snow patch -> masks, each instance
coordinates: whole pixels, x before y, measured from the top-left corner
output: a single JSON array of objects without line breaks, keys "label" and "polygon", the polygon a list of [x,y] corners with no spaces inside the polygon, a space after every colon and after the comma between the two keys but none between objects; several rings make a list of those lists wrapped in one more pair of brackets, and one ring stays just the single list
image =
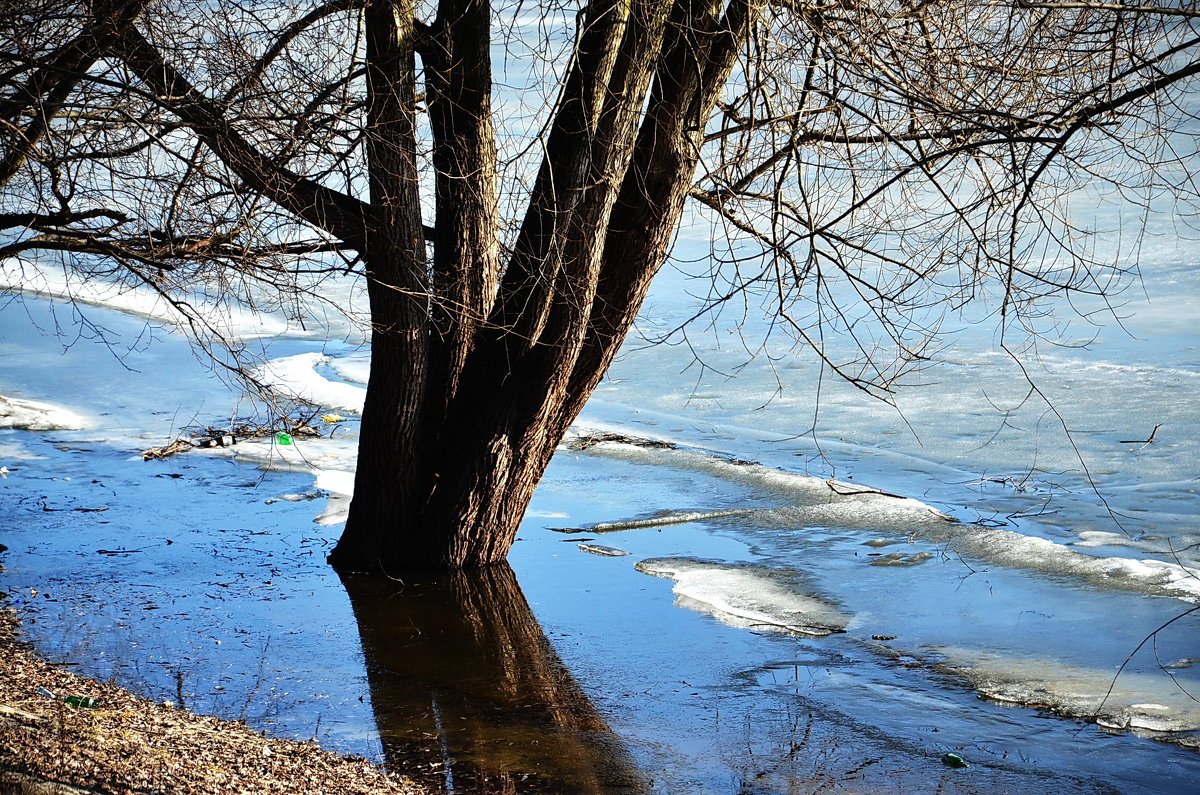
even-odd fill
[{"label": "snow patch", "polygon": [[76,430],[90,427],[91,423],[81,415],[63,407],[44,402],[11,398],[0,395],[0,428],[8,428],[35,431],[62,430]]},{"label": "snow patch", "polygon": [[[218,336],[231,340],[240,340],[284,336],[305,337],[314,335],[278,317],[201,296],[185,295],[175,297],[176,304],[148,286],[133,286],[77,277],[62,269],[15,258],[0,261],[0,289],[54,299],[106,308],[158,321],[203,338]],[[202,324],[193,325],[193,318],[201,318]]]},{"label": "snow patch", "polygon": [[834,605],[817,597],[803,594],[788,586],[778,574],[766,568],[715,563],[686,558],[654,558],[635,563],[635,568],[645,574],[674,580],[673,592],[677,595],[679,604],[707,613],[733,627],[791,632],[813,636],[825,636],[845,630],[851,619],[840,613]]},{"label": "snow patch", "polygon": [[314,352],[273,359],[255,369],[255,376],[271,391],[287,399],[300,400],[312,405],[361,415],[366,393],[365,387],[330,380],[316,371],[317,367],[330,364],[331,358],[324,354]]}]

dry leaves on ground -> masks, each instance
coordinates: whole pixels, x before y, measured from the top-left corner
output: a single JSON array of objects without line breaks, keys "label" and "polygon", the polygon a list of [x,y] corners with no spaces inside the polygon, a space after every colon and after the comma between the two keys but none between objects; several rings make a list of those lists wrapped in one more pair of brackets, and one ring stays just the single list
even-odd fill
[{"label": "dry leaves on ground", "polygon": [[[398,793],[414,795],[419,789],[363,759],[339,756],[310,743],[267,738],[238,723],[193,714],[135,696],[111,684],[86,679],[42,661],[16,635],[18,623],[12,612],[0,607],[0,793],[73,793],[82,791],[120,793]],[[76,694],[97,699],[97,709],[77,708],[38,694],[38,686],[60,694]]]}]

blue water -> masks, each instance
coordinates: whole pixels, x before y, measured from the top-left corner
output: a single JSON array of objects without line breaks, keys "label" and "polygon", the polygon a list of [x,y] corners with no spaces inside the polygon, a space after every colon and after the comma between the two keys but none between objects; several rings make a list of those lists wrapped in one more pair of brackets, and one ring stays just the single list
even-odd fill
[{"label": "blue water", "polygon": [[[899,411],[839,385],[802,357],[743,366],[734,379],[697,368],[687,347],[630,345],[579,421],[581,425],[671,441],[695,453],[612,446],[560,451],[537,495],[510,559],[529,609],[561,663],[652,792],[810,792],[823,786],[863,791],[1191,792],[1200,770],[1195,738],[1198,665],[1163,666],[1200,657],[1200,634],[1193,600],[1146,592],[1046,564],[1036,549],[1002,559],[971,542],[972,522],[1060,545],[1074,553],[1174,563],[1186,572],[1197,559],[1198,334],[1191,321],[1200,275],[1182,260],[1163,263],[1125,332],[1109,328],[1087,349],[1047,349],[1035,370],[1059,414],[1020,398],[1027,390],[981,328],[965,327],[942,366],[899,395]],[[252,404],[197,361],[187,343],[144,321],[95,308],[87,316],[107,331],[103,344],[80,331],[70,308],[27,298],[0,308],[1,394],[60,403],[95,417],[94,429],[38,433],[0,429],[0,544],[0,585],[43,654],[152,696],[371,757],[385,755],[379,726],[395,727],[344,587],[322,560],[340,528],[312,523],[326,502],[304,472],[262,471],[256,465],[198,452],[146,464],[136,452],[168,441],[181,428],[251,412]],[[829,603],[852,618],[846,632],[816,639],[740,624],[712,603],[675,596],[672,581],[639,573],[634,564],[649,558],[683,558],[721,571],[732,567]],[[833,519],[810,520],[800,483],[765,477],[772,469],[839,479],[922,500],[962,521],[912,525],[839,505]],[[669,272],[648,305],[646,325],[665,326],[686,309],[677,276]],[[597,535],[587,526],[655,516],[664,511],[713,512],[712,519]],[[1111,707],[1137,707],[1133,728],[1096,726],[1088,698],[1115,679]],[[722,327],[693,337],[713,365],[730,371],[746,359]],[[1138,728],[1159,712],[1183,724],[1183,732]],[[313,349],[312,341],[280,340],[269,351],[275,357]],[[578,549],[587,538],[631,553],[604,558]],[[762,463],[735,475],[707,462],[732,458]],[[893,552],[916,566],[870,565]],[[1153,641],[1116,672],[1143,639],[1165,624]],[[972,766],[953,770],[941,760],[956,752]],[[1089,533],[1110,533],[1102,546],[1082,546]]]}]

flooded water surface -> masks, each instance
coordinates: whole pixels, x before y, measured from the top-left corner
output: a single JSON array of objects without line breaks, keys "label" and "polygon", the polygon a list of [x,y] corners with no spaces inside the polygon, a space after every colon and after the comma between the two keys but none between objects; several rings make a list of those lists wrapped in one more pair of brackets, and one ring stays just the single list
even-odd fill
[{"label": "flooded water surface", "polygon": [[[1171,312],[1146,315],[1144,330],[1156,353],[1123,338],[1040,358],[1074,434],[1065,441],[1047,409],[1004,397],[1021,391],[1006,363],[968,334],[944,364],[939,389],[907,392],[901,414],[824,384],[820,407],[812,404],[820,373],[799,365],[744,368],[736,379],[688,370],[691,354],[672,347],[628,350],[560,450],[530,509],[507,566],[452,577],[341,578],[325,564],[346,505],[366,352],[349,342],[282,338],[263,350],[280,385],[332,414],[320,437],[283,445],[269,437],[143,462],[139,451],[169,442],[184,426],[224,425],[253,409],[244,395],[212,378],[180,338],[130,315],[94,307],[83,325],[69,308],[28,297],[0,310],[0,395],[70,408],[73,421],[8,420],[0,431],[0,589],[45,657],[155,698],[379,760],[441,792],[656,793],[940,792],[1187,793],[1200,778],[1200,528],[1197,524],[1198,334]],[[1149,286],[1177,295],[1196,294],[1196,278],[1180,267]],[[647,324],[671,322],[676,293],[669,283],[648,308]]]}]

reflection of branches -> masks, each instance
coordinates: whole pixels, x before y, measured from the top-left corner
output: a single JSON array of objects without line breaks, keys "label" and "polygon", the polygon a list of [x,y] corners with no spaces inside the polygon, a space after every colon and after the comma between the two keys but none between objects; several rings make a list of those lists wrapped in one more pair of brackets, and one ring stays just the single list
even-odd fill
[{"label": "reflection of branches", "polygon": [[389,765],[441,791],[451,782],[457,791],[588,793],[641,791],[641,782],[605,722],[561,662],[531,612],[511,569],[504,563],[446,577],[396,580],[356,575],[342,576],[360,627],[376,719]]},{"label": "reflection of branches", "polygon": [[[1164,623],[1145,637],[1125,659],[1119,667],[1108,687],[1103,698],[1094,713],[1093,717],[1098,716],[1116,686],[1118,679],[1137,653],[1148,643],[1156,643],[1158,634],[1176,622],[1192,614],[1200,611],[1200,606],[1195,606],[1177,615]],[[1174,683],[1192,700],[1197,700],[1192,694],[1182,687],[1174,675],[1160,664],[1160,668],[1169,675]],[[1157,661],[1157,650],[1155,646],[1156,656]]]}]

